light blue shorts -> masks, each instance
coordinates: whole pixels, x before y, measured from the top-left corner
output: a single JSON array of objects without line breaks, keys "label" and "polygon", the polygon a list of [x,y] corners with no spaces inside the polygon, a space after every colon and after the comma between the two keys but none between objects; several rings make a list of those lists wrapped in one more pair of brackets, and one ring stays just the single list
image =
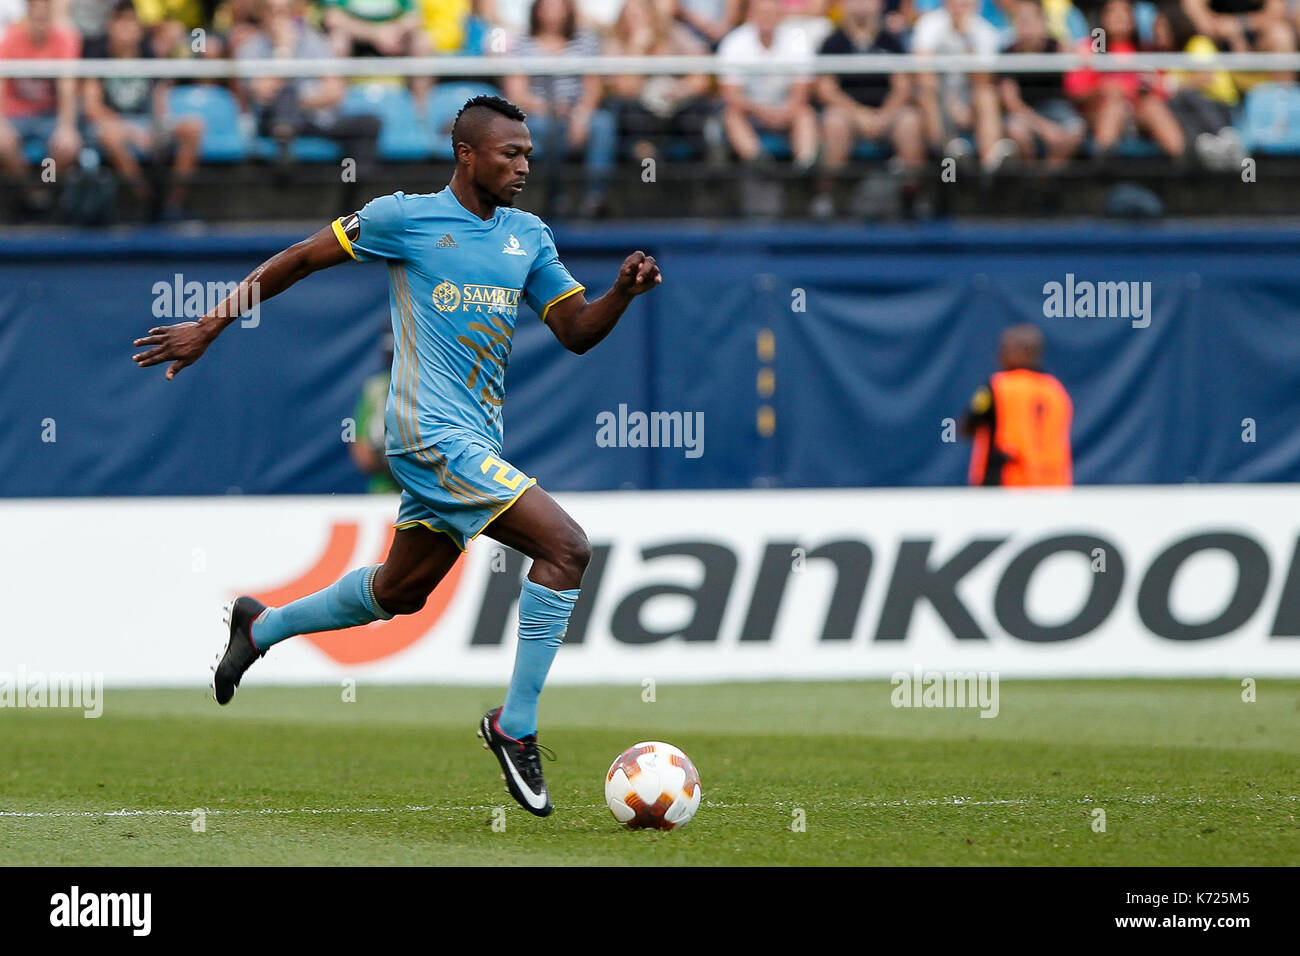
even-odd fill
[{"label": "light blue shorts", "polygon": [[393,527],[399,530],[419,525],[448,534],[460,550],[466,550],[468,543],[517,500],[536,481],[502,459],[494,448],[470,437],[448,436],[421,451],[387,456],[391,472],[403,490],[398,518]]}]

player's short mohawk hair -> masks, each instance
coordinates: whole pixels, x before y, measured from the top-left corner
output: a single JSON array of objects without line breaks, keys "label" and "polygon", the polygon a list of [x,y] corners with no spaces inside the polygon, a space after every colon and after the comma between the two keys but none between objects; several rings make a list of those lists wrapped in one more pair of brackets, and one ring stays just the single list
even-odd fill
[{"label": "player's short mohawk hair", "polygon": [[473,121],[473,112],[481,108],[492,111],[513,120],[522,122],[526,120],[526,115],[518,106],[500,96],[483,94],[470,98],[457,114],[451,132],[453,155],[458,142],[467,142],[472,145],[476,144],[481,124]]}]

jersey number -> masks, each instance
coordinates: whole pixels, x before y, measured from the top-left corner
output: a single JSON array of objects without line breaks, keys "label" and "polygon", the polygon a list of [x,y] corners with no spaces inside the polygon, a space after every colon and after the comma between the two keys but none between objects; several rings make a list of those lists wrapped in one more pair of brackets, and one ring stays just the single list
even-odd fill
[{"label": "jersey number", "polygon": [[[485,475],[493,464],[498,467],[493,479],[513,492],[524,479],[525,475],[505,463],[489,455],[481,464],[481,472]],[[515,473],[512,479],[506,477],[509,472]]]}]

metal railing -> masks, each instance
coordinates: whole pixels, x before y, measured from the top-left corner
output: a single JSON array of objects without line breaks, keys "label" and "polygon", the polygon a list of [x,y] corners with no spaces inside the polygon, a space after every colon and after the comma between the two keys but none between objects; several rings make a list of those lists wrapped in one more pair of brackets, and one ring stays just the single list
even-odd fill
[{"label": "metal railing", "polygon": [[1185,71],[1300,72],[1300,53],[1221,53],[1212,55],[1175,53],[1103,54],[1057,53],[1015,54],[987,55],[859,54],[809,56],[803,59],[726,61],[713,55],[568,57],[466,56],[258,60],[188,58],[148,59],[0,60],[0,78],[115,77],[193,79],[276,77],[301,78],[328,76],[355,77],[388,76],[476,77],[515,75],[666,75],[705,74],[820,75],[950,73],[1062,73],[1087,67],[1100,72]]}]

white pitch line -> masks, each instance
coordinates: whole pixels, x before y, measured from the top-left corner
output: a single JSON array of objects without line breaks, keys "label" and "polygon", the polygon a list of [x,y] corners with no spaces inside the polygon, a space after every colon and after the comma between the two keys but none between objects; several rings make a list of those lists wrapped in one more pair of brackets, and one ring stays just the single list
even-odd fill
[{"label": "white pitch line", "polygon": [[[1144,805],[1165,804],[1183,806],[1202,805],[1233,809],[1274,809],[1262,796],[1257,803],[1228,803],[1196,797],[1173,799],[1155,796],[1101,798],[1086,797],[1075,800],[1053,800],[1007,799],[977,800],[954,796],[949,798],[834,804],[812,803],[802,804],[780,801],[762,804],[703,802],[705,808],[727,810],[767,810],[798,806],[808,809],[894,809],[919,807],[1070,806],[1109,804],[1135,804]],[[491,812],[509,804],[491,805],[373,807],[365,808],[285,808],[201,809],[206,816],[273,816],[296,815],[383,814],[445,812]],[[0,810],[0,818],[107,818],[192,817],[196,810],[154,809],[124,809],[103,811],[22,811]],[[570,805],[566,809],[595,810],[605,808],[603,803],[576,806]],[[1289,795],[1278,798],[1283,802],[1296,803],[1300,797]]]}]

